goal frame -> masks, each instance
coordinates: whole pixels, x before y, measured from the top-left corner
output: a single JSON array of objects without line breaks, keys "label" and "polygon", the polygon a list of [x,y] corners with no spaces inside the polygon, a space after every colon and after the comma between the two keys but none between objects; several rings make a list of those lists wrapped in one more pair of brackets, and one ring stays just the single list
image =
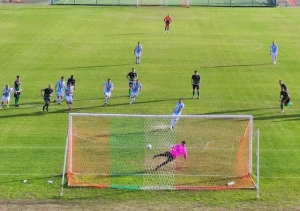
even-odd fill
[{"label": "goal frame", "polygon": [[[67,130],[67,134],[65,148],[64,158],[62,172],[62,178],[60,196],[63,197],[63,191],[65,183],[65,177],[67,173],[66,169],[68,165],[68,172],[72,171],[72,165],[70,165],[72,158],[72,151],[68,150],[70,142],[69,141],[70,137],[73,133],[72,130],[73,120],[73,116],[99,117],[132,117],[155,118],[171,118],[175,116],[171,115],[154,115],[132,114],[108,114],[86,113],[69,113],[69,120],[68,122],[69,126]],[[257,160],[256,165],[256,182],[255,186],[256,192],[256,198],[259,199],[259,140],[260,133],[259,130],[253,135],[253,115],[181,115],[180,118],[190,118],[213,119],[249,119],[250,125],[249,132],[249,136],[251,140],[249,143],[249,155],[248,162],[249,170],[248,168],[249,174],[253,176],[252,170],[253,168],[252,164],[253,144],[253,140],[256,141],[257,146],[256,149],[256,156]]]}]

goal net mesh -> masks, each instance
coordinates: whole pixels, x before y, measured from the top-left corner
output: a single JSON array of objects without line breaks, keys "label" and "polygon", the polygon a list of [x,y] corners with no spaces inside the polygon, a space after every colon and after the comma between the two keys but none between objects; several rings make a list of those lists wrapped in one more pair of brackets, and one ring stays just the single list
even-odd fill
[{"label": "goal net mesh", "polygon": [[[252,116],[246,116],[182,115],[174,128],[170,130],[169,126],[172,115],[130,115],[70,114],[68,141],[68,162],[67,177],[69,186],[129,189],[134,190],[185,189],[202,189],[217,190],[243,188],[255,188],[255,184],[252,178]],[[166,157],[158,157],[153,160],[154,155],[168,151],[172,145],[179,144],[182,140],[186,140],[188,158],[179,157],[156,171],[156,166],[165,161]],[[146,148],[151,143],[151,149]]]}]

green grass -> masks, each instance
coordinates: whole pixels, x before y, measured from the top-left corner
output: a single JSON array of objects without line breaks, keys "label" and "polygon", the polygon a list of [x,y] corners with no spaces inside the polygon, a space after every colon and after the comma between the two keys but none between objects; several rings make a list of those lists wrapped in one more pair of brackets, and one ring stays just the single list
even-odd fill
[{"label": "green grass", "polygon": [[[300,203],[298,195],[300,185],[299,168],[299,97],[298,90],[300,58],[299,43],[299,10],[288,8],[202,8],[158,7],[143,8],[125,7],[93,7],[6,5],[0,5],[0,12],[0,72],[0,82],[3,89],[6,83],[12,85],[17,74],[21,76],[23,91],[20,102],[21,108],[10,107],[0,110],[0,150],[1,158],[0,188],[1,208],[37,209],[43,205],[52,210],[65,208],[70,210],[74,208],[102,210],[184,210],[219,210],[223,209],[240,210],[295,210]],[[73,73],[77,81],[73,112],[148,114],[170,114],[178,98],[183,96],[185,105],[183,114],[250,114],[254,116],[254,130],[259,129],[261,134],[261,179],[260,200],[255,200],[255,191],[240,190],[236,191],[128,191],[105,189],[75,188],[65,188],[63,200],[59,198],[62,168],[68,118],[67,106],[51,104],[48,113],[42,113],[43,101],[39,94],[41,89],[55,83],[62,75],[68,78]],[[127,97],[128,85],[125,77],[132,67],[136,68],[144,88],[133,105],[129,105],[129,101]],[[289,88],[293,105],[282,114],[279,107],[279,79],[283,80]],[[202,77],[201,100],[191,100],[190,78],[196,68]],[[103,107],[103,97],[99,86],[109,77],[113,80],[115,87],[109,107]],[[274,39],[279,44],[279,59],[277,65],[272,65],[268,47]],[[145,49],[140,66],[134,65],[133,48],[139,40]],[[171,14],[174,20],[169,35],[163,32],[163,18],[167,13]],[[53,180],[54,184],[48,184],[47,180]],[[27,179],[28,183],[22,183],[22,179]]]}]

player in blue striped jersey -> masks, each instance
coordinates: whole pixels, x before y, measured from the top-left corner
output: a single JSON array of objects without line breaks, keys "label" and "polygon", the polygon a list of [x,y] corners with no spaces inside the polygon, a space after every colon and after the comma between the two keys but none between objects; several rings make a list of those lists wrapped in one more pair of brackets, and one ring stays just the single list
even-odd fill
[{"label": "player in blue striped jersey", "polygon": [[68,82],[67,87],[65,89],[65,95],[66,103],[68,104],[68,108],[70,112],[72,110],[73,96],[73,88],[71,82]]},{"label": "player in blue striped jersey", "polygon": [[55,87],[56,93],[56,98],[54,100],[54,104],[57,100],[59,105],[60,105],[62,100],[63,100],[65,90],[66,86],[63,75],[60,80],[56,83]]},{"label": "player in blue striped jersey", "polygon": [[181,97],[180,99],[179,97],[179,99],[173,112],[173,116],[174,116],[171,120],[170,125],[170,129],[173,129],[177,122],[178,122],[179,118],[178,116],[180,116],[183,108],[184,108],[184,104]]},{"label": "player in blue striped jersey", "polygon": [[104,86],[104,92],[103,90],[104,98],[105,98],[104,101],[104,106],[107,106],[108,102],[109,98],[110,100],[111,95],[111,91],[114,90],[114,86],[113,83],[112,83],[110,78],[109,77],[106,83],[105,81],[102,85],[103,88]]},{"label": "player in blue striped jersey", "polygon": [[136,64],[139,64],[140,63],[140,59],[142,54],[142,47],[139,41],[138,43],[135,47],[134,52],[134,54],[136,58]]},{"label": "player in blue striped jersey", "polygon": [[273,41],[271,46],[270,47],[270,56],[271,54],[273,64],[276,64],[277,60],[278,52],[278,45],[274,43],[276,42],[274,41]]},{"label": "player in blue striped jersey", "polygon": [[14,89],[9,87],[9,85],[6,85],[2,92],[2,99],[0,107],[1,110],[4,103],[5,102],[7,103],[7,107],[9,107],[10,97],[10,93],[14,91]]},{"label": "player in blue striped jersey", "polygon": [[131,105],[135,99],[138,95],[138,94],[142,89],[142,84],[139,83],[139,79],[137,79],[132,85],[131,89],[132,89],[130,97],[131,98],[130,103]]}]

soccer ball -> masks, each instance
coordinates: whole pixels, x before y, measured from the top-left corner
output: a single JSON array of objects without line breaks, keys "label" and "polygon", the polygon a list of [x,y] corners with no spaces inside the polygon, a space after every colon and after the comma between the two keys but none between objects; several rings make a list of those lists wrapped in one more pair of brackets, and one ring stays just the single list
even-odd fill
[{"label": "soccer ball", "polygon": [[152,147],[151,143],[150,145],[149,143],[147,146],[147,149],[151,149]]}]

